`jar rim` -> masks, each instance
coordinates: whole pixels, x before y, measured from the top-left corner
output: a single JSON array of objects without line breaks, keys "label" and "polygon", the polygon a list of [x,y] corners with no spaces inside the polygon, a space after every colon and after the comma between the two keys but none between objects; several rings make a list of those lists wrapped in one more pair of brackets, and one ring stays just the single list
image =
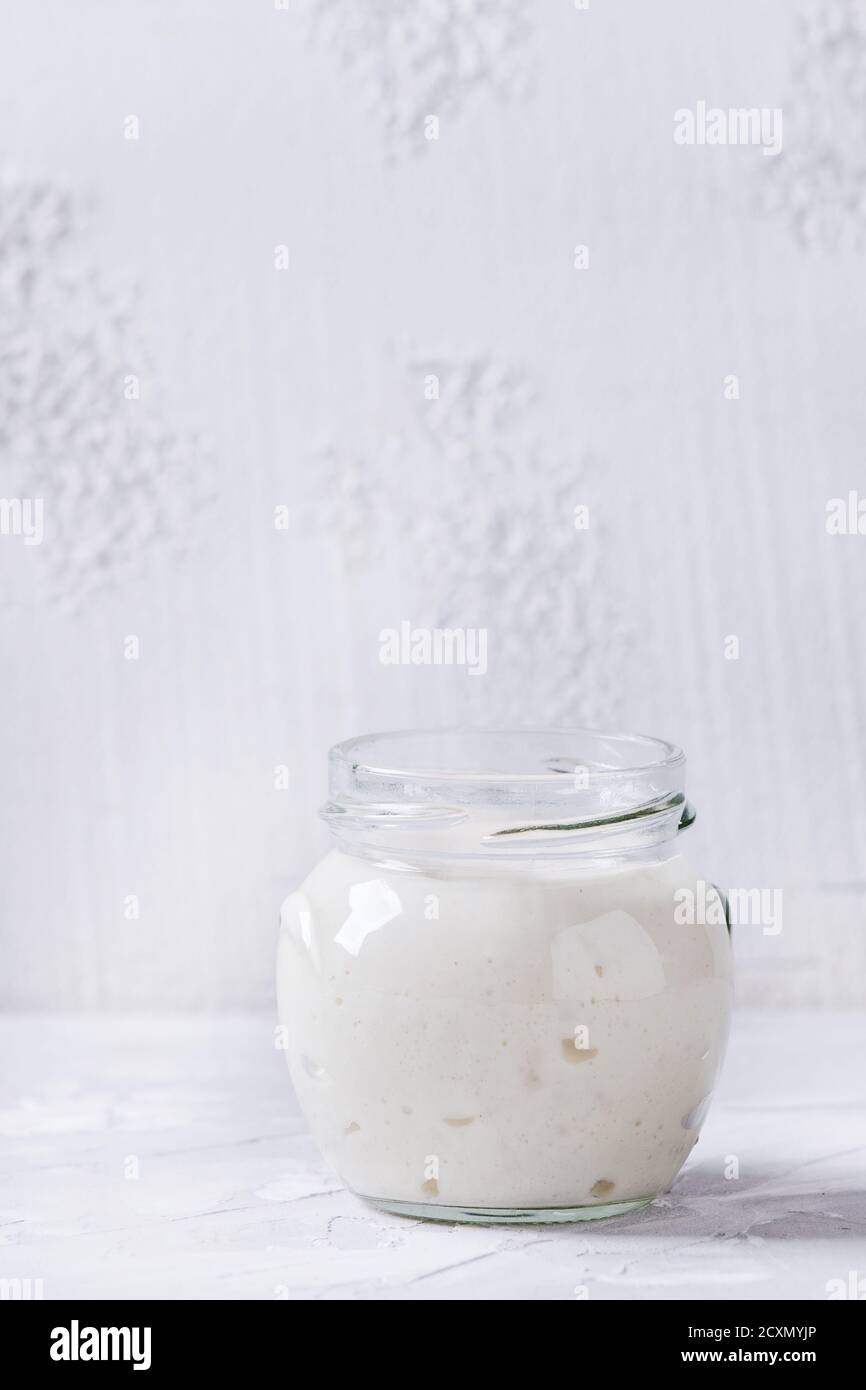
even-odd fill
[{"label": "jar rim", "polygon": [[334,745],[329,756],[329,799],[320,813],[339,843],[355,852],[423,855],[428,859],[620,854],[669,840],[695,818],[684,794],[686,755],[676,744],[650,736],[574,728],[474,729],[464,727],[397,731],[360,736]]},{"label": "jar rim", "polygon": [[491,729],[441,728],[366,735],[339,743],[330,750],[329,799],[320,813],[338,840],[444,853],[460,851],[461,855],[573,854],[605,844],[607,852],[619,851],[624,844],[644,844],[670,838],[695,818],[684,797],[685,755],[677,745],[655,737],[584,729]]},{"label": "jar rim", "polygon": [[[490,789],[498,784],[547,787],[562,786],[563,776],[583,769],[588,779],[594,783],[683,768],[686,756],[679,746],[654,736],[577,727],[483,728],[449,727],[389,731],[363,735],[335,744],[330,751],[331,768],[343,781],[347,772],[356,782],[383,779],[391,783],[403,778],[416,782],[473,783]],[[479,757],[467,757],[469,750],[485,747],[493,758],[536,763],[533,767],[478,766]],[[437,758],[431,762],[431,752],[436,748]],[[441,765],[461,761],[463,765]]]}]

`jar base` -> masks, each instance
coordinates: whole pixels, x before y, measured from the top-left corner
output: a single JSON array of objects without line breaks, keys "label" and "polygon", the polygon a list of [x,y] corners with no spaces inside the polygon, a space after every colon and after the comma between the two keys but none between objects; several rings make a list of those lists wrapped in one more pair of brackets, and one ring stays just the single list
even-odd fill
[{"label": "jar base", "polygon": [[438,1203],[406,1202],[370,1197],[358,1192],[354,1193],[368,1205],[386,1213],[410,1218],[452,1223],[464,1223],[488,1225],[509,1224],[536,1224],[569,1223],[610,1218],[627,1214],[648,1206],[654,1199],[650,1196],[614,1203],[566,1207],[541,1207],[497,1208],[452,1206]]}]

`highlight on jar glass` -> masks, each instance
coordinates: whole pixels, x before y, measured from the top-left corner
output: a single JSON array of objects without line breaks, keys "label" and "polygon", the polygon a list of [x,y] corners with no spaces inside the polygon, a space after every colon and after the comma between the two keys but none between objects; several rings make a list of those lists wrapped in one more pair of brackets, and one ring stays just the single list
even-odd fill
[{"label": "highlight on jar glass", "polygon": [[732,998],[732,960],[722,898],[711,912],[689,913],[677,905],[714,895],[681,853],[679,836],[695,817],[684,796],[685,755],[662,739],[575,729],[489,732],[449,730],[375,734],[336,745],[329,755],[329,801],[322,809],[334,846],[282,908],[277,970],[279,1012],[291,1076],[314,1137],[327,1160],[353,1192],[380,1209],[415,1217],[482,1222],[568,1221],[611,1216],[640,1208],[668,1188],[696,1142],[723,1059]]}]

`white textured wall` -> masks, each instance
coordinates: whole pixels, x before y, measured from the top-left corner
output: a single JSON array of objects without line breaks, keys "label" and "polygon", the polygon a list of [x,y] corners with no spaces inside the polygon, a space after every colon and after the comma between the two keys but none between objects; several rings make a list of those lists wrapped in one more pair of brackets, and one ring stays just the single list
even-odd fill
[{"label": "white textured wall", "polygon": [[[593,0],[584,12],[567,0],[343,0],[132,2],[4,6],[0,45],[0,494],[45,497],[45,543],[0,535],[2,1000],[9,1006],[237,1006],[269,997],[276,905],[324,843],[316,818],[330,742],[368,729],[446,722],[582,722],[660,733],[685,745],[699,818],[691,854],[720,883],[785,888],[784,932],[739,934],[743,996],[777,1003],[866,1003],[865,536],[827,536],[826,500],[865,486],[866,16],[864,5],[741,0]],[[377,634],[401,621],[489,629],[490,673],[382,667]],[[672,113],[703,99],[711,105],[783,108],[784,151],[675,146]],[[274,765],[289,765],[292,790],[274,790]],[[573,508],[590,506],[590,530],[574,531]],[[575,244],[590,246],[589,270],[573,269]],[[140,921],[123,919],[128,894],[140,895]],[[289,531],[274,530],[274,507],[290,506]],[[140,376],[141,399],[123,398],[128,373]],[[289,270],[274,269],[274,246],[289,246]],[[723,379],[739,376],[740,400],[725,400]],[[727,635],[740,637],[740,660],[724,660]],[[123,659],[129,634],[140,637],[140,660]],[[139,117],[140,139],[123,139],[126,116]],[[439,141],[423,138],[429,114],[440,117]],[[423,396],[430,373],[442,381],[439,401]]]}]

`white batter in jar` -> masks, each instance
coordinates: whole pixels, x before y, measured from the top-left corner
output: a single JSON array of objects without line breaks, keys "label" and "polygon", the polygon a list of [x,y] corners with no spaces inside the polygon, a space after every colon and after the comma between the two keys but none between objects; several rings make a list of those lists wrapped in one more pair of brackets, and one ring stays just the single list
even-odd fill
[{"label": "white batter in jar", "polygon": [[354,1192],[384,1209],[444,1219],[504,1221],[572,1220],[632,1210],[666,1189],[694,1145],[722,1061],[731,1004],[731,956],[727,931],[713,912],[706,923],[682,924],[683,889],[700,899],[697,876],[680,854],[676,835],[691,816],[683,796],[684,755],[660,740],[569,731],[472,734],[445,732],[369,736],[337,747],[331,753],[331,801],[324,810],[337,844],[283,906],[278,962],[278,996],[292,1079],[323,1154]]}]

